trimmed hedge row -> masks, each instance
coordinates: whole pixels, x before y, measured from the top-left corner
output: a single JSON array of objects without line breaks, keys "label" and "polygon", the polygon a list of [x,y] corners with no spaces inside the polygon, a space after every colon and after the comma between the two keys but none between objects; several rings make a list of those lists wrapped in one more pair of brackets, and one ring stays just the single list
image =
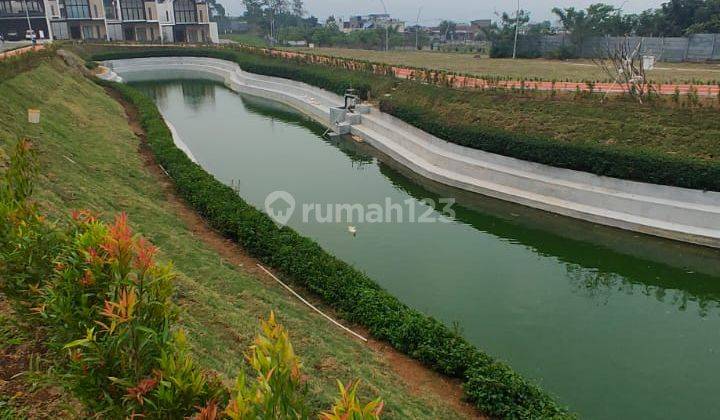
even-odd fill
[{"label": "trimmed hedge row", "polygon": [[637,150],[631,152],[594,145],[559,142],[552,139],[513,133],[499,129],[478,125],[446,124],[434,110],[418,106],[406,98],[392,98],[379,101],[381,110],[438,137],[460,145],[502,155],[558,167],[593,173],[598,175],[657,184],[705,190],[720,191],[720,164],[702,161],[697,159],[673,157],[665,154],[645,152]]},{"label": "trimmed hedge row", "polygon": [[[94,60],[105,60],[140,57],[171,56],[196,56],[218,58],[236,62],[246,71],[300,81],[340,94],[350,87],[357,88],[363,98],[373,97],[382,98],[380,105],[382,110],[408,123],[448,141],[465,146],[520,159],[570,169],[623,179],[703,190],[720,191],[720,164],[700,160],[634,150],[621,150],[595,145],[559,142],[550,138],[514,133],[495,128],[474,125],[448,124],[433,110],[415,105],[412,97],[399,97],[386,98],[382,96],[398,81],[388,76],[381,76],[368,72],[331,68],[322,65],[302,63],[301,59],[283,59],[266,56],[247,50],[228,48],[138,48],[131,50],[101,53],[93,56]],[[452,90],[440,87],[422,86],[422,95],[434,95],[433,89],[443,89],[443,94],[452,94]]]},{"label": "trimmed hedge row", "polygon": [[366,326],[375,337],[385,340],[397,349],[413,357],[440,372],[463,380],[466,397],[482,412],[495,417],[512,418],[573,418],[570,414],[537,386],[528,382],[503,363],[495,360],[479,350],[438,321],[407,306],[381,288],[364,274],[325,251],[318,244],[287,227],[278,228],[269,217],[244,201],[230,187],[223,184],[190,160],[173,142],[171,134],[152,100],[129,86],[109,82],[97,81],[102,85],[114,88],[139,109],[142,127],[146,130],[149,147],[174,180],[177,191],[216,229],[226,236],[242,244],[244,248],[264,263],[280,271],[320,296],[329,303],[346,319]]}]

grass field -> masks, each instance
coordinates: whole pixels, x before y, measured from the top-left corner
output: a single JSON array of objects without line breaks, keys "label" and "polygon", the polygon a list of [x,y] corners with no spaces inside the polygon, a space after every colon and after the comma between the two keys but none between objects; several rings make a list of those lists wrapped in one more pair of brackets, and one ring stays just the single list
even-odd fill
[{"label": "grass field", "polygon": [[[194,354],[204,367],[217,370],[224,379],[233,379],[243,364],[243,354],[257,331],[257,320],[275,309],[281,322],[289,329],[292,342],[304,365],[313,409],[327,409],[335,393],[336,380],[363,379],[363,397],[383,395],[389,418],[460,418],[448,402],[428,393],[412,391],[381,354],[348,337],[279,288],[253,276],[247,267],[241,267],[222,257],[180,216],[179,204],[169,199],[157,176],[149,171],[138,151],[139,141],[129,127],[122,108],[99,87],[56,60],[0,84],[0,113],[4,117],[0,129],[0,149],[23,135],[31,136],[39,147],[41,163],[41,175],[35,197],[47,211],[56,216],[66,214],[72,209],[87,208],[100,212],[108,220],[121,211],[127,212],[135,230],[147,237],[161,248],[161,259],[172,260],[177,273],[176,300],[181,308],[181,323],[187,330]],[[41,125],[28,126],[25,111],[30,107],[40,108],[42,115]]]},{"label": "grass field", "polygon": [[[359,59],[398,65],[437,69],[483,76],[498,76],[516,79],[534,79],[566,81],[604,80],[609,77],[589,60],[571,60],[567,61],[538,59],[502,59],[476,58],[471,54],[464,54],[423,51],[393,51],[389,52],[370,50],[332,48],[319,48],[309,49],[293,49],[293,50],[319,54]],[[720,83],[720,64],[678,63],[664,63],[658,63],[655,70],[648,72],[653,81],[660,83],[677,83],[694,81]]]}]

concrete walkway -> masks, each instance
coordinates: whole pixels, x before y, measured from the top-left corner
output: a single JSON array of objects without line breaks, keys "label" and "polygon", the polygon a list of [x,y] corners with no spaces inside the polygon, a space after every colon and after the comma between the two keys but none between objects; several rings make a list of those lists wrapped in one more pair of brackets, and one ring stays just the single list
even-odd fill
[{"label": "concrete walkway", "polygon": [[[350,125],[350,132],[418,174],[444,184],[559,214],[605,225],[662,237],[720,248],[720,193],[643,183],[606,177],[529,162],[472,149],[447,142],[411,126],[396,118],[373,109],[369,114],[354,115],[345,122]],[[275,100],[290,105],[328,127],[335,128],[330,121],[330,108],[342,106],[343,100],[340,96],[303,83],[244,72],[234,63],[216,59],[188,57],[168,57],[119,60],[106,63],[113,70],[104,77],[115,78],[119,75],[126,80],[151,80],[201,77],[218,81],[235,91]]]}]

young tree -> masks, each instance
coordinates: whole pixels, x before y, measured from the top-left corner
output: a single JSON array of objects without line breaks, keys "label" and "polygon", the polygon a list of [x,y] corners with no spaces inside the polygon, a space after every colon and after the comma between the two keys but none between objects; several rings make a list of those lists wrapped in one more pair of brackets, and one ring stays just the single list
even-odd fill
[{"label": "young tree", "polygon": [[637,24],[636,35],[641,36],[663,36],[666,31],[666,19],[662,10],[651,10],[646,10],[639,14]]},{"label": "young tree", "polygon": [[302,0],[293,0],[292,5],[292,14],[296,16],[301,18],[305,15],[304,5]]},{"label": "young tree", "polygon": [[454,21],[443,20],[439,26],[440,33],[443,35],[446,40],[450,40],[454,39],[456,31],[457,25]]},{"label": "young tree", "polygon": [[643,58],[640,52],[642,48],[642,41],[632,46],[629,38],[625,37],[622,41],[614,45],[606,44],[605,50],[599,58],[594,58],[593,62],[601,69],[612,79],[623,88],[625,92],[642,104],[647,97],[652,93],[653,89],[652,85],[647,78]]},{"label": "young tree", "polygon": [[491,57],[511,57],[512,55],[516,29],[516,21],[519,26],[519,31],[524,33],[529,31],[529,27],[530,15],[528,11],[520,10],[516,17],[505,12],[500,17],[499,23],[494,23],[488,28],[483,29],[484,38],[492,42]]}]

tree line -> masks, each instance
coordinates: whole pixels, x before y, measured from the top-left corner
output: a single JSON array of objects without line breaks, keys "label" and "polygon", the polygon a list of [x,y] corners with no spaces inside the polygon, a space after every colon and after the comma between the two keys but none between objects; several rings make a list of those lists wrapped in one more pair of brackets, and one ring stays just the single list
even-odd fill
[{"label": "tree line", "polygon": [[[493,46],[491,55],[495,57],[508,57],[512,55],[516,28],[521,35],[521,40],[545,35],[566,34],[571,45],[565,46],[556,52],[559,58],[569,58],[577,54],[577,51],[588,38],[600,36],[633,36],[678,37],[701,33],[720,33],[720,0],[669,0],[656,9],[649,9],[637,14],[625,13],[621,8],[602,3],[595,3],[582,10],[574,7],[551,9],[557,18],[559,25],[554,25],[548,20],[541,22],[531,22],[530,12],[521,9],[518,13],[502,13],[497,21],[477,35],[477,39],[486,39],[492,41]],[[536,56],[539,51],[519,51],[519,56]]]},{"label": "tree line", "polygon": [[[278,42],[303,40],[321,46],[343,46],[373,49],[379,49],[383,47],[385,42],[385,28],[377,28],[347,33],[341,31],[340,22],[332,15],[327,18],[325,25],[321,25],[315,16],[307,15],[303,0],[242,0],[246,10],[244,14],[245,20],[258,32],[273,43]],[[391,47],[405,44],[405,36],[392,26],[389,30],[389,43]],[[420,43],[426,42],[426,34],[420,37]],[[412,41],[416,40],[413,35]]]},{"label": "tree line", "polygon": [[[476,40],[489,40],[506,50],[508,42],[514,38],[516,25],[523,36],[551,35],[565,32],[573,44],[580,45],[589,37],[600,36],[622,36],[626,35],[671,37],[684,36],[700,33],[720,33],[720,0],[668,0],[658,8],[646,10],[640,13],[625,13],[622,8],[602,3],[593,4],[584,9],[572,7],[551,9],[557,20],[556,26],[551,21],[531,22],[531,14],[526,10],[501,14],[496,22],[476,35]],[[320,25],[316,17],[307,15],[303,0],[241,0],[246,9],[244,19],[264,36],[274,42],[286,40],[303,40],[322,46],[349,46],[367,48],[383,48],[385,40],[385,29],[378,28],[348,33],[342,32],[337,19],[331,15],[324,25]],[[390,32],[390,47],[415,43],[414,31],[408,38],[391,27]],[[445,39],[455,39],[456,22],[444,21],[439,26]],[[210,0],[219,20],[225,19],[224,7],[215,0]],[[427,45],[429,37],[422,30],[419,38],[419,45]]]}]

